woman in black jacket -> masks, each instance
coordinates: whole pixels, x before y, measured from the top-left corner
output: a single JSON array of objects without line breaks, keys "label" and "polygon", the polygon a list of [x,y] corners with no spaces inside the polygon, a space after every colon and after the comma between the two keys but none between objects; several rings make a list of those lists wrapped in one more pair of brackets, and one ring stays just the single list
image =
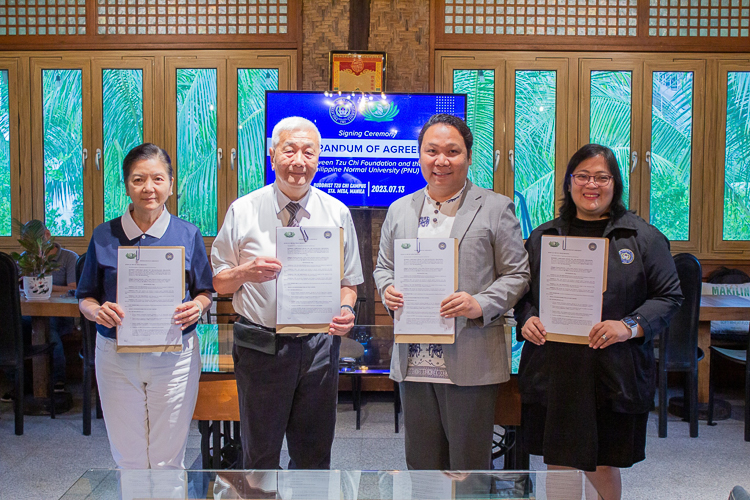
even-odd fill
[{"label": "woman in black jacket", "polygon": [[[645,458],[645,443],[648,415],[653,403],[655,387],[655,365],[653,351],[653,337],[665,328],[682,301],[678,278],[667,240],[658,230],[625,208],[622,202],[623,183],[613,152],[608,148],[590,143],[577,151],[569,161],[563,186],[564,198],[559,217],[534,229],[526,243],[531,269],[531,289],[516,306],[515,313],[524,345],[519,370],[519,381],[523,406],[522,428],[530,453],[543,456],[548,468],[574,468],[583,470],[605,500],[619,499],[621,495],[620,467],[629,467]],[[587,345],[546,341],[546,331],[539,318],[541,235],[559,235],[608,238],[609,242],[607,285],[603,295],[602,320],[591,328]]]}]

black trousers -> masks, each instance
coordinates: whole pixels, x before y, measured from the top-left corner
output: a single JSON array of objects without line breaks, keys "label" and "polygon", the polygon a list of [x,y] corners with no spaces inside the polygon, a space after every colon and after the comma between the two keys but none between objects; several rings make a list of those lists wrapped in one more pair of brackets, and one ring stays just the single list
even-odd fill
[{"label": "black trousers", "polygon": [[490,470],[495,406],[499,384],[479,386],[459,386],[451,384],[416,382],[400,382],[400,389],[404,418],[406,463],[409,470]]},{"label": "black trousers", "polygon": [[285,433],[290,457],[289,469],[329,469],[332,445],[335,431],[340,338],[326,334],[313,334],[305,337],[279,336],[277,353],[272,355],[235,345],[233,351],[240,410],[244,469],[279,469],[280,455]]}]

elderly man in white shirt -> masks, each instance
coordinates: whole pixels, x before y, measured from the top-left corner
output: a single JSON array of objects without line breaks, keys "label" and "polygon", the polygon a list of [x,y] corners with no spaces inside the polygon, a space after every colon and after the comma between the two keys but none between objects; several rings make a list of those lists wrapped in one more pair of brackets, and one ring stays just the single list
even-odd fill
[{"label": "elderly man in white shirt", "polygon": [[[344,204],[310,185],[317,169],[321,140],[319,131],[313,123],[301,117],[287,117],[274,126],[270,156],[276,178],[275,182],[233,201],[212,247],[211,258],[214,271],[214,287],[218,293],[233,293],[233,307],[242,317],[235,325],[235,342],[233,353],[239,397],[244,469],[278,469],[283,439],[286,434],[290,459],[289,468],[312,469],[328,469],[335,428],[340,337],[350,331],[355,320],[353,307],[357,297],[356,286],[363,281],[357,238],[350,212]],[[341,313],[330,322],[329,332],[302,336],[276,335],[276,278],[282,266],[276,257],[276,227],[301,226],[341,226],[344,230],[344,276],[341,282]]]}]

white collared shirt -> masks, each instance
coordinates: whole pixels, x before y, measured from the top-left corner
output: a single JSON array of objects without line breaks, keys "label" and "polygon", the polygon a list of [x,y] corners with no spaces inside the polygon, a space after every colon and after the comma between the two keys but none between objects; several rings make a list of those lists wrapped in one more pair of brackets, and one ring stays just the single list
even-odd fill
[{"label": "white collared shirt", "polygon": [[[288,200],[275,183],[263,187],[234,201],[229,208],[222,226],[212,246],[211,260],[215,276],[225,270],[250,262],[260,256],[276,257],[276,228],[286,226],[290,215],[282,203]],[[344,228],[344,277],[341,281],[341,286],[353,286],[364,282],[361,266],[356,233],[349,209],[342,203],[331,196],[311,186],[307,194],[298,202],[302,207],[296,215],[301,226],[317,226],[340,227]],[[246,282],[234,293],[233,302],[234,310],[252,322],[272,328],[276,326],[276,280],[261,283]]]},{"label": "white collared shirt", "polygon": [[[437,202],[429,196],[429,188],[425,187],[425,197],[419,221],[418,238],[449,238],[466,184],[460,190],[444,202]],[[410,344],[405,381],[415,382],[452,383],[447,373],[441,344]]]},{"label": "white collared shirt", "polygon": [[171,216],[165,206],[157,220],[145,232],[140,229],[132,217],[133,204],[131,202],[127,208],[121,219],[123,231],[128,239],[131,240],[141,237],[143,238],[147,235],[160,239],[166,231],[170,222]]}]

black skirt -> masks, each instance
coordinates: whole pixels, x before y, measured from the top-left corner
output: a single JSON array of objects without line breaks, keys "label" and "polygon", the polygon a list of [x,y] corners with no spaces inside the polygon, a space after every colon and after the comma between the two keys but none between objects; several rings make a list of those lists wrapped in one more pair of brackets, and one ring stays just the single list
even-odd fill
[{"label": "black skirt", "polygon": [[531,454],[543,456],[546,464],[571,467],[587,471],[595,471],[597,466],[628,467],[645,459],[645,448],[648,413],[631,414],[612,411],[612,402],[605,398],[598,375],[596,351],[584,345],[547,342],[544,347],[546,360],[544,373],[537,373],[545,378],[546,394],[538,400],[524,402],[522,409],[522,430],[525,444]]}]

